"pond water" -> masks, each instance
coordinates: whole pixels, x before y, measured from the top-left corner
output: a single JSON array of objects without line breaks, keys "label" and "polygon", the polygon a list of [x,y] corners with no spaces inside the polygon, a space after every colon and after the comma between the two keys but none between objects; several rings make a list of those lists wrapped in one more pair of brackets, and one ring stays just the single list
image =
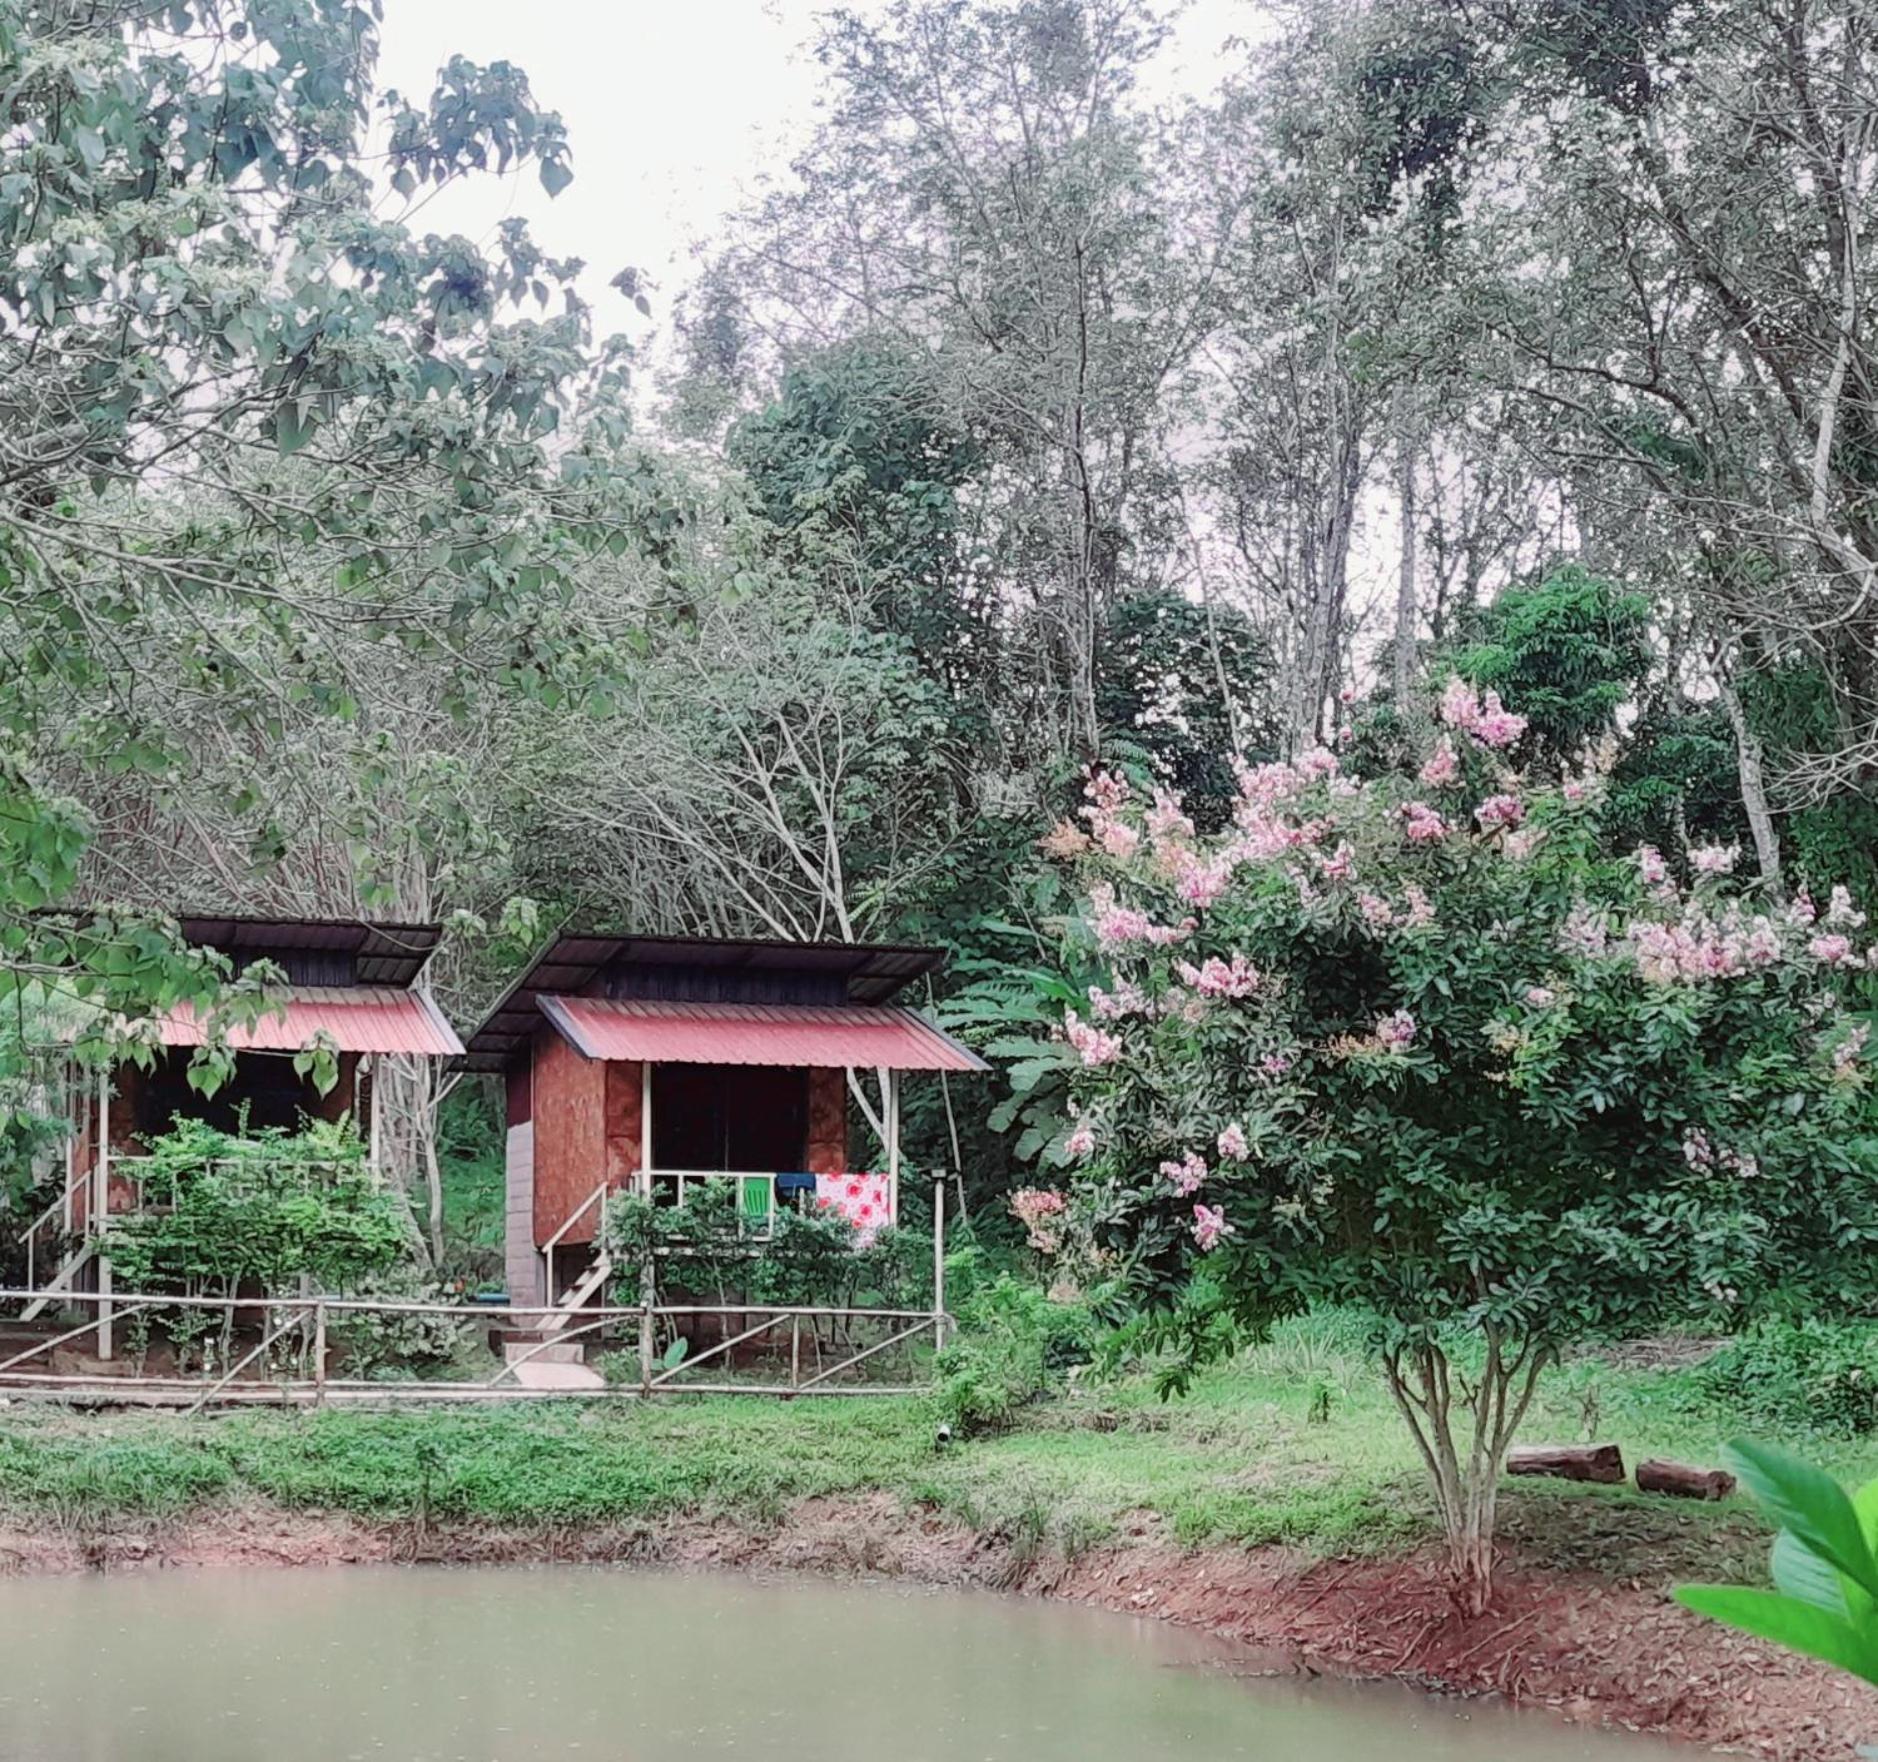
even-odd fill
[{"label": "pond water", "polygon": [[1157,1623],[987,1595],[608,1569],[380,1569],[178,1572],[127,1577],[0,1581],[0,1757],[6,1762],[525,1762],[677,1762],[729,1757],[751,1762],[1142,1762],[1152,1758],[1329,1762],[1659,1762],[1688,1752],[1398,1690],[1246,1676],[1221,1649]]}]

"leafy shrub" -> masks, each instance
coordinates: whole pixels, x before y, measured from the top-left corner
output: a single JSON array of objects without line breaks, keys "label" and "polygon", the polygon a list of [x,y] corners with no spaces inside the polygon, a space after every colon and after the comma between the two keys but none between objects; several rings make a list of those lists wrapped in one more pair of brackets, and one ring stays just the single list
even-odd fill
[{"label": "leafy shrub", "polygon": [[[334,1309],[328,1316],[328,1340],[343,1353],[344,1374],[352,1378],[386,1381],[420,1377],[445,1371],[471,1341],[475,1324],[461,1317],[403,1312],[381,1313]],[[350,1294],[364,1300],[405,1303],[446,1303],[451,1295],[412,1266],[400,1266],[375,1275]]]},{"label": "leafy shrub", "polygon": [[1839,1436],[1861,1436],[1878,1428],[1878,1331],[1869,1323],[1839,1323],[1810,1318],[1794,1321],[1768,1321],[1732,1340],[1698,1369],[1703,1392],[1769,1429],[1806,1429]]},{"label": "leafy shrub", "polygon": [[1072,1368],[1089,1363],[1102,1330],[1086,1301],[1056,1298],[1028,1280],[1006,1271],[987,1277],[981,1250],[967,1247],[948,1259],[948,1280],[959,1295],[951,1305],[960,1328],[957,1337],[938,1357],[936,1399],[940,1415],[964,1437],[1008,1428],[1023,1407],[1047,1394]]}]

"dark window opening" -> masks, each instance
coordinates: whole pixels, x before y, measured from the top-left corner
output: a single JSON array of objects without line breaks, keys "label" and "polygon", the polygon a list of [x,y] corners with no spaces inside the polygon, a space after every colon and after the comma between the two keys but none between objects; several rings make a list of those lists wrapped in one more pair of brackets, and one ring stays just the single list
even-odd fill
[{"label": "dark window opening", "polygon": [[298,1131],[305,1116],[318,1113],[321,1098],[310,1078],[296,1074],[291,1057],[253,1054],[237,1055],[232,1076],[213,1093],[204,1095],[189,1084],[187,1075],[191,1058],[188,1050],[167,1049],[150,1071],[137,1074],[135,1094],[136,1134],[145,1141],[165,1133],[177,1119],[195,1119],[227,1133],[241,1130],[244,1118],[249,1131],[274,1126]]},{"label": "dark window opening", "polygon": [[729,1170],[766,1173],[799,1171],[806,1164],[808,1114],[808,1071],[798,1068],[695,1065],[654,1065],[652,1073],[652,1163],[657,1170]]}]

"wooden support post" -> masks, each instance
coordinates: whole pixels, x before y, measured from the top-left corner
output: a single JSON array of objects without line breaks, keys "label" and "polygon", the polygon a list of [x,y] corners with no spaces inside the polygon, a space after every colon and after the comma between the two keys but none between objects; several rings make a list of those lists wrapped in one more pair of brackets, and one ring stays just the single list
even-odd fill
[{"label": "wooden support post", "polygon": [[649,1251],[642,1261],[640,1276],[639,1354],[642,1394],[649,1395],[652,1386],[654,1363],[654,1313],[656,1301],[656,1263]]},{"label": "wooden support post", "polygon": [[97,1317],[96,1349],[98,1358],[108,1362],[114,1357],[114,1306],[111,1301],[113,1285],[113,1269],[108,1257],[100,1256],[97,1267],[99,1302]]},{"label": "wooden support post", "polygon": [[898,1220],[901,1153],[900,1138],[900,1072],[890,1069],[885,1072],[885,1117],[888,1157],[890,1224],[897,1226]]},{"label": "wooden support post", "polygon": [[1626,1477],[1620,1448],[1614,1444],[1591,1446],[1517,1446],[1509,1452],[1505,1468],[1509,1474],[1545,1476],[1605,1484],[1620,1484]]},{"label": "wooden support post", "polygon": [[642,1196],[650,1197],[652,1190],[653,1141],[652,1099],[652,1060],[643,1060],[641,1064],[641,1143],[640,1164],[635,1185]]},{"label": "wooden support post", "polygon": [[87,1208],[87,1229],[92,1232],[101,1232],[108,1218],[109,1202],[109,1071],[100,1073],[98,1096],[98,1139],[94,1167],[93,1188]]},{"label": "wooden support post", "polygon": [[933,1271],[934,1285],[933,1302],[935,1347],[943,1351],[946,1342],[945,1272],[945,1171],[939,1170],[934,1173],[933,1194]]},{"label": "wooden support post", "polygon": [[355,1116],[361,1100],[361,1090],[369,1110],[368,1127],[369,1141],[368,1159],[371,1176],[376,1181],[383,1181],[382,1135],[377,1076],[377,1057],[368,1054],[361,1058],[355,1074],[355,1090],[353,1101]]},{"label": "wooden support post", "polygon": [[326,1306],[323,1299],[317,1299],[314,1305],[313,1328],[313,1360],[314,1406],[324,1406],[326,1392],[328,1343]]}]

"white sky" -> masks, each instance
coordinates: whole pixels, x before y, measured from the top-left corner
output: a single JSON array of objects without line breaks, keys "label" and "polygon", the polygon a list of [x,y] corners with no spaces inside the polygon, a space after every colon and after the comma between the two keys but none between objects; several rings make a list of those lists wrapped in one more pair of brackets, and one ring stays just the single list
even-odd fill
[{"label": "white sky", "polygon": [[[538,103],[561,113],[570,134],[575,183],[550,201],[533,171],[476,180],[437,196],[413,223],[484,240],[505,214],[522,212],[545,251],[586,260],[583,292],[593,306],[598,335],[621,331],[643,341],[650,327],[606,283],[628,264],[651,276],[656,323],[691,276],[692,247],[711,236],[719,217],[769,176],[785,174],[794,146],[813,123],[821,72],[807,52],[821,0],[390,0],[385,0],[380,82],[427,99],[438,67],[454,52],[483,63],[505,58],[525,68]],[[1149,90],[1173,92],[1209,89],[1223,69],[1222,44],[1259,29],[1254,0],[1190,0],[1173,41],[1150,72]],[[854,0],[857,11],[878,11],[880,0]]]}]

